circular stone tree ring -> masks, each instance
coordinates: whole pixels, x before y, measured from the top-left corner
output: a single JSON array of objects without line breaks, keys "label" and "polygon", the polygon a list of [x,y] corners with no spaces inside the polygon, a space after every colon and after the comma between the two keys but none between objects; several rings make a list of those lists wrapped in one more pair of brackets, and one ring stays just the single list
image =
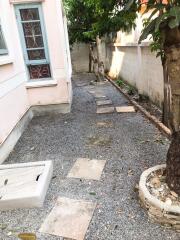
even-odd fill
[{"label": "circular stone tree ring", "polygon": [[154,221],[159,223],[169,228],[172,228],[179,232],[180,232],[180,204],[178,205],[171,205],[167,203],[162,201],[155,196],[151,194],[147,186],[147,182],[151,175],[155,172],[159,170],[165,170],[166,166],[165,164],[163,165],[159,165],[151,168],[143,172],[140,178],[139,187],[139,195],[142,206],[147,209],[149,217]]}]

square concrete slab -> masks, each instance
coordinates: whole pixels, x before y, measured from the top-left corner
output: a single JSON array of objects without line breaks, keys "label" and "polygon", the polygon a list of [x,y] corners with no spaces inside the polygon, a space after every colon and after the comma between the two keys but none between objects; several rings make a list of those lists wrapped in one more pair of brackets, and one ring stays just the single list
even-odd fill
[{"label": "square concrete slab", "polygon": [[40,232],[49,234],[61,237],[77,240],[84,240],[86,232],[93,215],[94,211],[96,207],[96,204],[87,201],[64,198],[59,197],[55,206],[41,227]]},{"label": "square concrete slab", "polygon": [[91,160],[86,158],[79,158],[81,159],[77,159],[77,160],[69,173],[67,177],[70,178],[90,179],[93,180],[100,180],[102,172],[106,163],[106,161],[104,160],[94,160],[96,159]]},{"label": "square concrete slab", "polygon": [[135,112],[135,108],[132,106],[119,106],[121,107],[116,107],[116,111],[119,113],[126,113]]},{"label": "square concrete slab", "polygon": [[95,101],[101,101],[108,100],[110,99],[106,96],[101,96],[103,97],[97,97],[96,96]]},{"label": "square concrete slab", "polygon": [[106,98],[106,96],[104,94],[100,93],[96,93],[94,94],[93,94],[95,98]]},{"label": "square concrete slab", "polygon": [[47,161],[45,162],[25,163],[21,164],[1,165],[0,168],[0,210],[6,210],[19,208],[23,208],[42,207],[46,194],[52,175],[53,170],[53,166],[51,161]]},{"label": "square concrete slab", "polygon": [[92,90],[87,91],[91,94],[95,94],[95,92],[96,91]]},{"label": "square concrete slab", "polygon": [[111,105],[112,105],[112,101],[110,100],[97,100],[96,102],[97,106]]},{"label": "square concrete slab", "polygon": [[98,107],[97,110],[97,112],[95,113],[100,114],[113,113],[115,110],[115,108],[113,107]]}]

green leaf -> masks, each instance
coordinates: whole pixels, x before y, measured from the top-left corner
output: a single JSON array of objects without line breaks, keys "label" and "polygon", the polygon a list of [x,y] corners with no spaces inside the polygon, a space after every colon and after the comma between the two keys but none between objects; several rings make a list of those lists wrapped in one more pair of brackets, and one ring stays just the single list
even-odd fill
[{"label": "green leaf", "polygon": [[159,51],[156,55],[157,58],[161,56],[163,54],[160,52]]},{"label": "green leaf", "polygon": [[95,196],[97,194],[95,192],[91,192],[88,194]]},{"label": "green leaf", "polygon": [[140,37],[139,42],[140,43],[147,38],[149,34],[152,34],[155,28],[156,23],[156,19],[153,20],[144,28]]},{"label": "green leaf", "polygon": [[155,14],[156,16],[156,14],[159,10],[156,8],[151,14],[148,19],[147,21],[149,22],[152,18]]}]

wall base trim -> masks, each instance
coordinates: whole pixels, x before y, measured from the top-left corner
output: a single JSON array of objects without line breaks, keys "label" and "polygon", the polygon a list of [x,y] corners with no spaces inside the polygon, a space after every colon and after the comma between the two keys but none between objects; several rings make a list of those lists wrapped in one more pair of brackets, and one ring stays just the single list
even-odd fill
[{"label": "wall base trim", "polygon": [[58,114],[62,113],[63,114],[70,113],[71,109],[71,104],[67,103],[63,103],[61,104],[44,105],[40,105],[32,106],[31,108],[33,112],[33,115],[36,116],[42,116],[50,114]]},{"label": "wall base trim", "polygon": [[33,113],[31,109],[29,109],[20,120],[8,136],[5,141],[1,144],[0,145],[0,164],[2,164],[6,159],[14,148],[14,147],[18,141],[24,131],[33,117]]},{"label": "wall base trim", "polygon": [[2,164],[8,157],[14,148],[16,144],[22,135],[24,131],[25,130],[32,119],[33,117],[40,116],[44,116],[50,114],[61,114],[59,113],[65,114],[70,112],[71,110],[71,104],[69,103],[62,103],[64,104],[46,105],[35,106],[31,107],[28,111],[26,111],[24,115],[17,124],[8,136],[5,141],[1,144],[0,145],[0,164]]}]

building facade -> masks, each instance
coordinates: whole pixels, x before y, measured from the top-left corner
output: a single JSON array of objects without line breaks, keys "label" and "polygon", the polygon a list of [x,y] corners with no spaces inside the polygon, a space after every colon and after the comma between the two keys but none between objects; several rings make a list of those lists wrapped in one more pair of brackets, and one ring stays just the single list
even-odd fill
[{"label": "building facade", "polygon": [[3,162],[16,143],[24,128],[33,116],[46,113],[50,111],[61,112],[65,113],[70,111],[72,96],[71,78],[72,72],[68,36],[66,20],[61,0],[0,0],[0,162]]}]

